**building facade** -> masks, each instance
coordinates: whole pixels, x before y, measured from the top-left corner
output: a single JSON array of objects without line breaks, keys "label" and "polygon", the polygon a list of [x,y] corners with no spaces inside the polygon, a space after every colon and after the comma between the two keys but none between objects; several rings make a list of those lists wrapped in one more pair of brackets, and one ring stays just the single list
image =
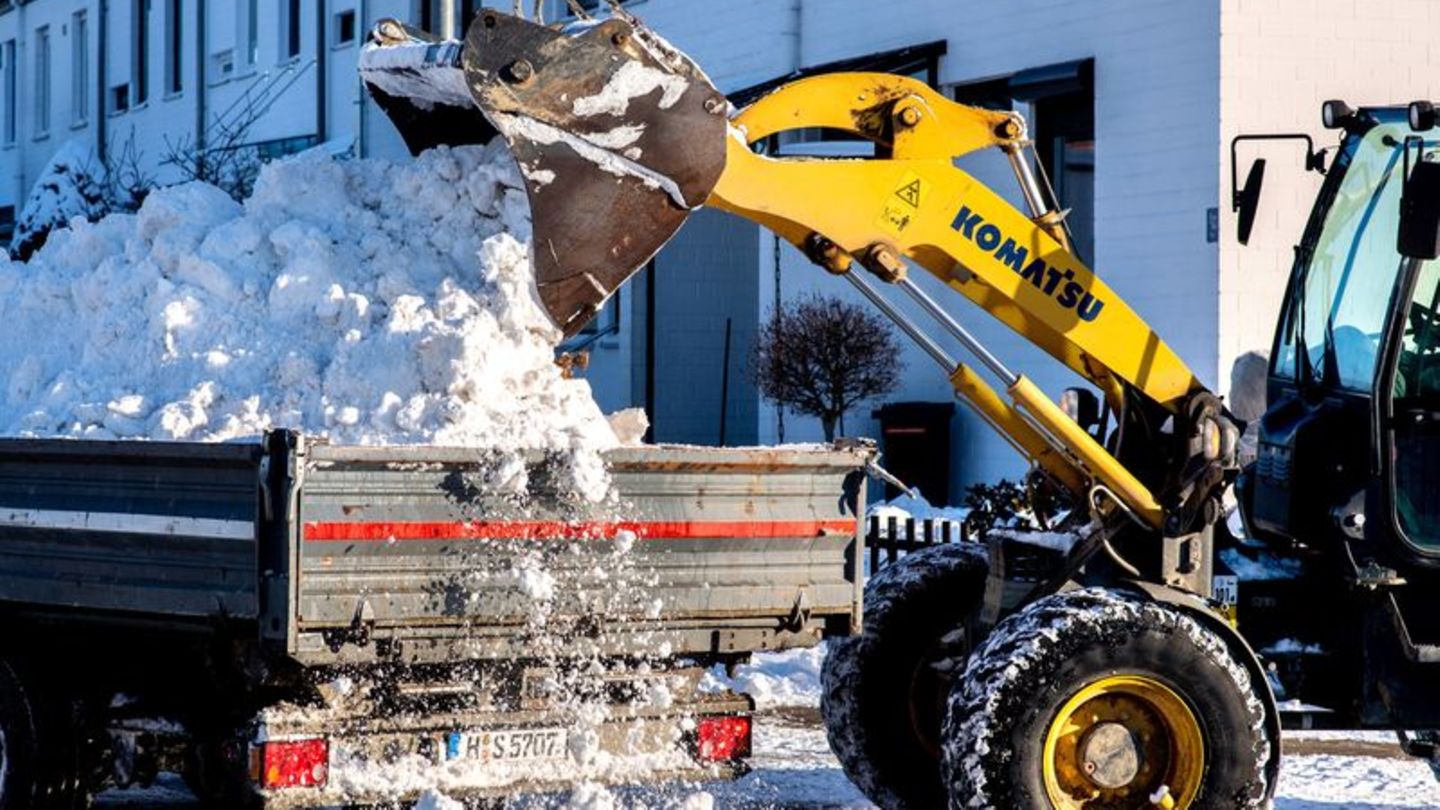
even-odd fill
[{"label": "building facade", "polygon": [[[1267,350],[1294,243],[1319,178],[1301,171],[1299,154],[1290,145],[1242,146],[1241,161],[1264,155],[1271,162],[1263,211],[1250,247],[1242,249],[1231,236],[1229,140],[1241,132],[1310,132],[1322,146],[1336,140],[1319,126],[1319,102],[1338,97],[1357,105],[1440,97],[1440,57],[1423,38],[1440,20],[1440,3],[1423,0],[1024,0],[960,3],[950,0],[629,0],[626,6],[697,59],[721,89],[742,103],[789,74],[838,68],[895,71],[918,77],[965,103],[1021,111],[1030,121],[1039,157],[1070,214],[1079,252],[1189,362],[1203,381],[1223,392],[1232,360],[1245,351]],[[77,138],[101,155],[129,149],[161,183],[175,176],[163,159],[175,144],[212,142],[245,122],[245,142],[271,157],[322,144],[360,156],[401,157],[405,150],[390,124],[365,94],[355,73],[359,45],[376,20],[395,16],[432,31],[462,30],[483,3],[460,0],[0,0],[0,233],[56,150]],[[592,352],[590,379],[604,408],[647,407],[656,441],[743,444],[817,440],[821,426],[762,401],[744,370],[760,324],[779,304],[815,291],[852,299],[852,291],[756,226],[713,212],[700,212],[649,268],[624,289],[576,345]],[[1008,446],[961,407],[950,424],[949,492],[926,492],[932,500],[956,499],[966,484],[1024,471]],[[962,299],[923,279],[1000,356],[1054,394],[1078,379]],[[901,387],[877,403],[954,401],[944,377],[919,350],[906,350]],[[961,165],[1019,203],[1010,169],[998,155],[977,155]],[[783,153],[859,154],[857,145],[800,133],[771,145]],[[847,415],[846,433],[879,436],[881,428],[868,409]],[[551,18],[568,15],[563,0],[545,0]],[[484,3],[510,10],[511,0]]]},{"label": "building facade", "polygon": [[[1158,331],[1206,384],[1225,393],[1234,359],[1249,351],[1268,352],[1293,253],[1321,177],[1303,170],[1301,149],[1292,142],[1239,146],[1241,178],[1252,158],[1267,157],[1269,169],[1260,217],[1248,248],[1237,244],[1231,203],[1230,142],[1240,133],[1301,132],[1323,147],[1338,143],[1338,134],[1322,129],[1319,112],[1323,100],[1337,97],[1357,106],[1436,98],[1440,90],[1440,53],[1419,40],[1440,21],[1440,3],[1420,1],[1381,4],[1343,0],[1030,0],[960,3],[949,0],[733,0],[722,14],[696,14],[693,3],[647,0],[633,9],[703,65],[722,90],[734,94],[794,72],[855,65],[922,76],[953,99],[1023,112],[1073,227],[1081,256]],[[741,241],[721,234],[734,226],[718,217],[693,220],[656,264],[663,318],[683,319],[684,340],[666,336],[652,353],[657,439],[713,442],[720,421],[714,381],[722,378],[724,325],[756,300],[760,310],[730,342],[730,363],[742,363],[756,323],[780,303],[811,290],[856,299],[851,290],[763,232]],[[950,491],[926,496],[955,501],[969,483],[1022,474],[1024,463],[974,416],[960,407],[950,430]],[[1082,381],[983,312],[934,283],[930,290],[999,355],[1054,395]],[[732,382],[727,423],[728,441],[810,441],[820,437],[819,421],[781,414]],[[952,402],[945,377],[919,349],[909,348],[903,385],[885,402]],[[961,166],[1022,206],[1010,169],[998,155],[963,160]],[[852,414],[847,432],[879,437],[882,427],[868,411]],[[644,346],[645,311],[632,318],[635,346]],[[844,153],[848,144],[821,144],[810,148]],[[780,146],[805,152],[806,143]],[[644,309],[638,292],[629,304]]]}]

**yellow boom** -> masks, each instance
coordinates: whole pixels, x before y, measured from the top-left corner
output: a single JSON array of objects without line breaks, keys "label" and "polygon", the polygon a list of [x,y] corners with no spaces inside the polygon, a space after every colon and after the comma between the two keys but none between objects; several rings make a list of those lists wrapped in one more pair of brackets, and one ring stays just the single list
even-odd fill
[{"label": "yellow boom", "polygon": [[[849,73],[799,80],[760,100],[734,118],[725,169],[710,198],[710,204],[761,223],[836,273],[849,274],[854,256],[883,280],[902,284],[906,270],[900,256],[921,267],[1100,388],[1118,410],[1123,382],[1173,411],[1202,386],[1195,376],[1144,320],[1068,249],[1056,216],[1040,210],[1028,217],[955,164],[955,158],[991,146],[1024,161],[1025,129],[1018,115],[967,107],[945,98],[923,83],[898,75]],[[957,392],[1025,454],[1074,491],[1085,491],[1087,480],[1103,483],[1149,525],[1160,527],[1161,507],[1148,489],[1024,377],[1004,378],[1009,404],[967,366],[958,363],[950,376]],[[828,160],[760,156],[751,146],[783,131],[811,127],[835,129],[874,141],[882,157],[871,160]]]}]

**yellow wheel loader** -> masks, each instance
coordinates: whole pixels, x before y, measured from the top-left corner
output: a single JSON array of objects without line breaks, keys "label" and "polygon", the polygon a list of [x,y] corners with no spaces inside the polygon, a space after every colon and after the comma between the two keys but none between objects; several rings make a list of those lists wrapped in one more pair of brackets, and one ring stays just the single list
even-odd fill
[{"label": "yellow wheel loader", "polygon": [[[1289,630],[1340,656],[1325,661],[1322,698],[1344,721],[1400,729],[1408,751],[1428,756],[1440,706],[1431,696],[1440,632],[1430,588],[1440,556],[1440,504],[1429,468],[1439,463],[1440,265],[1440,180],[1428,104],[1407,111],[1326,106],[1327,123],[1343,131],[1330,165],[1311,147],[1307,168],[1328,173],[1298,253],[1269,376],[1271,408],[1258,425],[1259,461],[1241,473],[1241,425],[1138,314],[1076,255],[1048,184],[1034,173],[1025,123],[1018,115],[965,107],[904,76],[846,73],[800,79],[737,111],[692,61],[617,7],[611,16],[550,25],[483,9],[461,41],[441,41],[391,20],[377,25],[361,58],[362,77],[413,150],[504,138],[525,176],[533,215],[538,294],[558,327],[571,335],[703,205],[723,209],[769,228],[883,311],[935,361],[961,398],[1034,464],[1033,483],[1064,494],[1072,508],[1060,527],[1074,542],[1035,544],[1016,534],[914,553],[870,578],[864,626],[833,642],[824,673],[824,717],[845,772],[881,807],[1176,808],[1267,806],[1276,787],[1281,749],[1275,678],[1251,649],[1270,643],[1236,631],[1233,587],[1215,589],[1219,545],[1247,560],[1282,558],[1313,585]],[[1088,381],[1056,403],[977,340],[955,312],[912,280],[927,272]],[[873,159],[822,160],[765,154],[773,135],[819,127],[873,142]],[[1025,211],[957,166],[957,157],[997,149],[1010,161]],[[907,298],[969,356],[963,363],[892,302]],[[1262,163],[1234,198],[1247,237],[1264,175]],[[1226,495],[1237,490],[1248,533],[1224,531]]]}]

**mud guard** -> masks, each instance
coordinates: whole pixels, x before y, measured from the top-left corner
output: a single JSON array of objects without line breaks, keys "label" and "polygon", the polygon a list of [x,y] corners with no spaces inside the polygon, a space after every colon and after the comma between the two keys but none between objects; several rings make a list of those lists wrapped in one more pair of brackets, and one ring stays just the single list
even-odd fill
[{"label": "mud guard", "polygon": [[[1263,665],[1248,643],[1238,631],[1220,616],[1210,609],[1205,600],[1194,594],[1155,583],[1136,580],[1123,580],[1118,586],[1130,589],[1152,600],[1181,610],[1229,642],[1232,651],[1244,666],[1253,682],[1263,684],[1263,689],[1258,690],[1265,702],[1267,730],[1275,741],[1282,739],[1278,706]],[[1268,784],[1278,785],[1281,760],[1280,746],[1276,745],[1266,769]]]}]

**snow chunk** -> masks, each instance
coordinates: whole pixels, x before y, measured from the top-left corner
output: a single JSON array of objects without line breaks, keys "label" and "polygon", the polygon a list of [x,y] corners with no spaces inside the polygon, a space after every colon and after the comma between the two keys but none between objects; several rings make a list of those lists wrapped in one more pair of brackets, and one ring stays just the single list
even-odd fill
[{"label": "snow chunk", "polygon": [[632,100],[648,95],[659,89],[662,94],[657,106],[663,110],[669,109],[675,105],[689,88],[690,82],[681,76],[673,75],[634,61],[628,61],[621,66],[597,95],[577,99],[572,106],[575,116],[588,117],[605,114],[616,116],[625,115]]},{"label": "snow chunk", "polygon": [[716,667],[706,674],[702,688],[708,691],[719,691],[726,689],[750,694],[754,698],[759,709],[787,706],[818,707],[821,695],[820,672],[826,653],[826,645],[823,643],[811,648],[801,648],[772,653],[756,653],[750,663],[737,666],[734,677],[727,676],[723,667]]}]

